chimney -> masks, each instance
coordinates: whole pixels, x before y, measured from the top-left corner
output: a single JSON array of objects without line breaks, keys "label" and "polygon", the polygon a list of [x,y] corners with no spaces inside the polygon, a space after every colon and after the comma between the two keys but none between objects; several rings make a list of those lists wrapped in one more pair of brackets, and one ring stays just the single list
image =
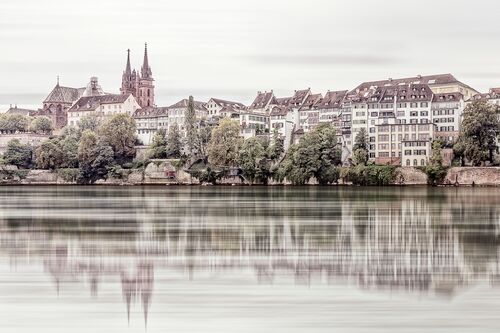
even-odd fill
[{"label": "chimney", "polygon": [[422,79],[422,75],[418,75],[417,77],[418,79]]},{"label": "chimney", "polygon": [[392,78],[388,78],[388,81],[391,82],[394,80]]}]

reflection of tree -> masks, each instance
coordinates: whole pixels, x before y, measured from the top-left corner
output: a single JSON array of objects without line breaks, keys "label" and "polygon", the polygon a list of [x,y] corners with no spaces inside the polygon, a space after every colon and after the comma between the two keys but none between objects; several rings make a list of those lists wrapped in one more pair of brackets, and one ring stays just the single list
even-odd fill
[{"label": "reflection of tree", "polygon": [[[155,270],[175,270],[184,273],[186,279],[195,279],[204,272],[220,273],[219,278],[230,271],[245,272],[252,269],[260,283],[280,283],[281,279],[293,278],[298,285],[339,280],[369,289],[394,289],[418,292],[451,292],[487,274],[494,281],[498,275],[498,247],[499,199],[488,189],[474,190],[473,196],[459,189],[399,188],[343,188],[331,187],[285,188],[259,187],[245,188],[223,187],[210,189],[184,187],[171,190],[153,189],[89,191],[82,196],[64,190],[56,193],[56,198],[40,199],[22,204],[23,210],[2,209],[0,249],[7,252],[15,260],[43,258],[45,270],[52,278],[59,293],[65,283],[83,282],[89,286],[91,295],[98,296],[99,284],[112,278],[120,281],[128,318],[134,302],[141,302],[146,322],[152,296]],[[14,199],[3,201],[0,205],[14,205]],[[41,217],[35,213],[43,206]]]}]

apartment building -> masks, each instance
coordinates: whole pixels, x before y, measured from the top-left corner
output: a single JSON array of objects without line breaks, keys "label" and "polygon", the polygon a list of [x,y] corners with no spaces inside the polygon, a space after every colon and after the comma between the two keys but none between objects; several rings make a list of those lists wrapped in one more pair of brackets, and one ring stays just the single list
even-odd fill
[{"label": "apartment building", "polygon": [[410,163],[408,166],[426,166],[431,153],[431,143],[435,136],[437,125],[430,123],[419,123],[405,124],[398,122],[398,119],[392,118],[386,122],[382,122],[374,126],[375,130],[374,151],[375,156],[374,161],[377,164],[390,165],[406,165]]},{"label": "apartment building", "polygon": [[432,115],[432,122],[437,126],[436,131],[436,138],[440,138],[446,142],[450,142],[451,143],[456,141],[459,135],[460,126],[462,119],[462,115],[465,107],[465,103],[463,95],[457,92],[455,93],[435,94],[433,98],[431,109]]},{"label": "apartment building", "polygon": [[249,110],[243,110],[239,115],[239,121],[241,130],[241,134],[245,139],[259,135],[269,133],[269,127],[270,119],[268,115],[262,113]]},{"label": "apartment building", "polygon": [[155,107],[153,108],[138,109],[133,115],[133,117],[136,123],[136,129],[138,138],[140,142],[144,145],[150,145],[152,142],[154,136],[158,130],[163,129],[168,132],[168,107]]},{"label": "apartment building", "polygon": [[106,118],[118,113],[124,113],[132,116],[136,110],[140,109],[138,102],[132,94],[106,94],[108,95],[88,96],[82,97],[77,100],[72,107],[68,109],[67,114],[69,126],[77,126],[83,116],[94,114],[102,118]]},{"label": "apartment building", "polygon": [[207,111],[207,117],[212,118],[217,117],[222,118],[227,116],[230,110],[236,111],[245,109],[245,107],[242,103],[224,100],[223,99],[211,98],[208,102],[204,104]]}]

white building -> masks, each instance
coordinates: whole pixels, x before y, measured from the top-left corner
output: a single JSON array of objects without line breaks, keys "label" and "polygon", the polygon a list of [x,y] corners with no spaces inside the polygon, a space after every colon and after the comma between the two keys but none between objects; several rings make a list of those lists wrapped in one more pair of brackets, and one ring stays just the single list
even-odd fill
[{"label": "white building", "polygon": [[132,116],[136,110],[141,108],[132,94],[109,94],[105,95],[80,97],[68,111],[68,126],[77,126],[81,118],[87,115],[94,114],[103,119],[119,113],[124,113]]},{"label": "white building", "polygon": [[141,143],[145,145],[150,145],[154,136],[158,130],[163,129],[168,133],[168,108],[164,107],[156,107],[150,108],[139,109],[135,112],[133,116],[136,123],[137,136]]},{"label": "white building", "polygon": [[432,122],[437,126],[436,133],[436,137],[440,138],[448,142],[454,142],[458,139],[465,104],[463,95],[459,93],[447,93],[443,94],[435,94],[433,98],[431,109],[432,113]]},{"label": "white building", "polygon": [[[229,109],[237,111],[246,109],[242,103],[229,101],[215,98],[211,98],[208,102],[204,104],[207,111],[207,118],[211,118],[217,117],[222,118],[226,116]],[[220,112],[225,110],[227,113]]]},{"label": "white building", "polygon": [[[168,107],[168,130],[176,123],[178,127],[182,136],[186,136],[185,117],[187,112],[189,100],[188,99],[184,99]],[[208,111],[205,106],[205,103],[194,100],[195,114],[197,120],[202,120],[208,118]]]},{"label": "white building", "polygon": [[241,131],[241,134],[245,139],[259,135],[269,133],[269,116],[265,114],[259,112],[255,112],[248,110],[240,112],[239,119]]}]

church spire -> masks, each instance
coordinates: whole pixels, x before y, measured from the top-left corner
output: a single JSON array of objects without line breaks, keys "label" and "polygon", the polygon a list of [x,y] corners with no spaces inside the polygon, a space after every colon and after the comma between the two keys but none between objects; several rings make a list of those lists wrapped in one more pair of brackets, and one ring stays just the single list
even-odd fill
[{"label": "church spire", "polygon": [[143,64],[143,65],[141,69],[141,75],[143,79],[153,78],[152,77],[152,73],[151,69],[149,65],[147,49],[147,43],[145,43],[144,57]]},{"label": "church spire", "polygon": [[127,74],[131,74],[130,56],[130,49],[127,49],[127,61],[125,73]]}]

